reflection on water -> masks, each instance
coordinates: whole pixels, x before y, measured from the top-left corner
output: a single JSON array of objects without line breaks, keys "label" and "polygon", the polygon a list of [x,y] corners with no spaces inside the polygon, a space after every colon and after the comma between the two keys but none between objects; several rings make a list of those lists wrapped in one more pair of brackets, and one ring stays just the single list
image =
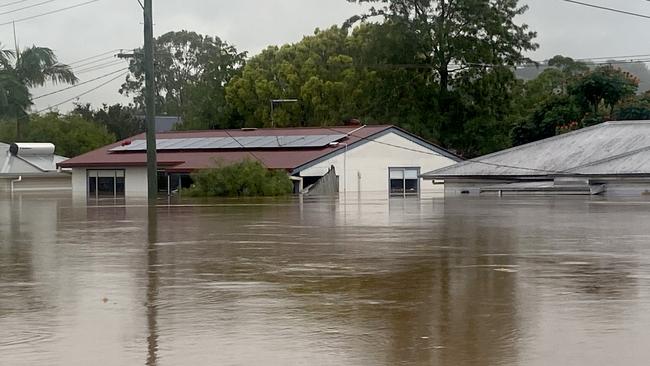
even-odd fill
[{"label": "reflection on water", "polygon": [[0,198],[0,365],[251,365],[612,365],[645,365],[650,353],[650,310],[650,202],[620,202],[581,198],[476,198],[387,200],[379,198],[340,200],[163,201],[152,211],[141,202],[73,202],[69,197],[18,196]]}]

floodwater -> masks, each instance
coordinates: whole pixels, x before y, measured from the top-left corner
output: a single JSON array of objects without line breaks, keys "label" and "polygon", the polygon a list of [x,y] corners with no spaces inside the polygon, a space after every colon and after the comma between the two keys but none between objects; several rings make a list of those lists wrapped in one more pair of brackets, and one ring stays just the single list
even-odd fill
[{"label": "floodwater", "polygon": [[162,201],[154,211],[137,202],[78,203],[67,197],[21,196],[0,196],[0,365],[506,365],[648,365],[650,350],[650,201],[614,201],[601,198],[559,197],[395,199],[371,198],[340,200]]}]

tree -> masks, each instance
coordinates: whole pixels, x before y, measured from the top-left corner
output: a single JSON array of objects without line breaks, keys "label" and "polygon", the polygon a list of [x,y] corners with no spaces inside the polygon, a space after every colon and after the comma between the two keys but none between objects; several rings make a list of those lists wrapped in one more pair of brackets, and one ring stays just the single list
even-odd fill
[{"label": "tree", "polygon": [[[246,54],[238,52],[235,47],[228,44],[217,37],[204,36],[190,31],[183,30],[178,32],[169,32],[159,37],[155,41],[156,93],[156,109],[159,114],[184,116],[189,113],[196,103],[221,103],[219,95],[223,95],[223,89],[225,85],[237,72],[244,63]],[[144,104],[144,72],[142,54],[142,50],[135,50],[135,57],[131,59],[129,68],[131,72],[120,89],[120,93],[133,96],[136,108],[141,108]],[[204,91],[210,89],[210,96],[204,96],[194,88]]]},{"label": "tree", "polygon": [[[516,145],[522,144],[553,136],[557,134],[603,122],[613,117],[617,119],[635,119],[647,118],[649,105],[645,97],[634,98],[639,80],[627,72],[608,66],[601,66],[590,70],[589,65],[561,56],[557,56],[548,62],[549,67],[535,79],[525,83],[523,92],[518,104],[522,106],[521,116],[512,131],[512,142]],[[607,112],[602,110],[603,105],[608,108]]]},{"label": "tree", "polygon": [[579,124],[584,116],[583,110],[573,97],[565,95],[560,95],[544,100],[532,113],[532,115],[515,126],[512,131],[512,141],[515,146],[524,144],[551,137],[556,135],[561,127],[575,122],[575,127],[580,127]]},{"label": "tree", "polygon": [[571,93],[577,96],[585,106],[590,106],[593,111],[594,115],[598,115],[601,103],[608,107],[610,114],[613,112],[615,105],[626,98],[634,95],[638,88],[639,80],[629,73],[610,66],[602,66],[586,74],[578,80],[572,88]]},{"label": "tree", "polygon": [[235,76],[226,88],[226,99],[240,117],[242,125],[261,127],[271,125],[271,100],[276,99],[297,98],[299,102],[283,104],[274,109],[273,118],[277,126],[338,124],[347,116],[353,115],[364,108],[364,102],[368,100],[367,87],[373,80],[372,73],[356,67],[354,60],[350,53],[348,44],[350,40],[346,31],[336,26],[324,31],[316,30],[314,35],[305,37],[297,44],[269,47],[248,61],[240,76]]},{"label": "tree", "polygon": [[127,105],[115,104],[109,106],[103,103],[102,107],[94,110],[90,104],[81,105],[76,103],[74,110],[70,113],[79,115],[86,120],[95,122],[106,127],[107,131],[115,135],[118,140],[121,140],[145,131],[145,122],[142,113],[138,113],[133,105]]},{"label": "tree", "polygon": [[[108,132],[104,126],[88,121],[76,114],[62,115],[54,112],[43,115],[31,115],[29,123],[25,131],[24,140],[31,142],[50,142],[55,145],[57,154],[69,157],[73,157],[98,148],[111,143],[115,141],[115,136]],[[0,140],[6,141],[10,141],[14,139],[12,124],[11,122],[4,122],[0,124]]]},{"label": "tree", "polygon": [[421,62],[431,66],[436,73],[440,94],[444,95],[453,84],[455,76],[470,68],[487,70],[492,65],[506,65],[513,66],[529,60],[523,56],[522,52],[533,50],[539,47],[533,41],[537,33],[529,31],[527,24],[517,25],[514,20],[516,16],[524,14],[529,6],[519,6],[516,0],[349,0],[356,3],[380,3],[380,7],[372,7],[368,13],[349,19],[349,23],[373,17],[380,17],[393,22],[404,24],[412,34],[418,35],[417,40]]},{"label": "tree", "polygon": [[613,118],[620,121],[627,120],[650,120],[650,92],[645,92],[643,95],[628,98],[617,105],[614,111]]},{"label": "tree", "polygon": [[59,63],[53,51],[45,47],[32,46],[18,52],[4,50],[0,51],[0,106],[0,117],[11,118],[16,118],[17,138],[21,138],[20,129],[21,124],[17,122],[27,119],[27,110],[32,104],[30,88],[42,86],[49,82],[56,84],[58,83],[75,84],[78,80],[68,65]]}]

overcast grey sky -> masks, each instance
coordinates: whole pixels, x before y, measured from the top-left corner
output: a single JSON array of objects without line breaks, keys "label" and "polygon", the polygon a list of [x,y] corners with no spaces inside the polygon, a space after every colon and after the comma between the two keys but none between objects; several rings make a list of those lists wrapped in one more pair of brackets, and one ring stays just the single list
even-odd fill
[{"label": "overcast grey sky", "polygon": [[[359,13],[361,8],[344,0],[154,0],[155,34],[159,35],[171,30],[189,29],[204,34],[216,35],[252,55],[269,45],[296,42],[318,27],[324,28],[341,23],[351,15]],[[541,60],[560,54],[578,58],[650,54],[650,46],[646,40],[650,25],[650,19],[637,18],[584,7],[558,0],[524,0],[531,8],[519,21],[528,24],[537,32],[540,49],[530,55],[533,59]],[[18,42],[22,47],[34,44],[54,49],[61,62],[68,63],[116,49],[138,47],[142,42],[141,9],[136,0],[102,0],[57,14],[16,23]],[[12,6],[2,6],[17,0],[0,0],[0,24],[22,18],[81,3],[88,0],[57,0],[22,11],[3,14],[14,9],[43,2],[43,0],[28,0]],[[117,93],[123,77],[101,88],[80,98],[79,102],[94,104],[128,102]],[[42,109],[84,92],[111,78],[107,78],[36,100],[36,109]],[[591,3],[650,15],[650,2],[643,0],[582,0]],[[126,63],[88,72],[79,74],[81,81],[89,80],[126,66]],[[0,29],[0,42],[7,48],[13,48],[13,34],[11,25],[2,25]],[[33,90],[34,97],[62,87],[57,86]],[[69,110],[71,102],[58,107],[63,111]],[[82,62],[76,70],[84,71]]]}]

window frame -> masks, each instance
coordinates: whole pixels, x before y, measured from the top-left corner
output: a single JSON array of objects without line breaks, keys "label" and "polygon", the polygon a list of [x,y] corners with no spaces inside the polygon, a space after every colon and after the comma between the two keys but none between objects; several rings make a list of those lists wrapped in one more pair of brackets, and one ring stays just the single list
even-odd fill
[{"label": "window frame", "polygon": [[[105,198],[111,198],[111,195],[99,195],[99,178],[113,178],[113,191],[112,198],[114,199],[126,197],[126,169],[86,169],[86,192],[87,198],[92,198],[96,199]],[[91,188],[90,179],[94,178],[95,182],[94,186],[95,188],[95,192],[91,194]],[[123,178],[123,183],[118,196],[118,178]],[[113,172],[113,176],[101,176],[98,172]],[[117,173],[121,172],[121,174]]]},{"label": "window frame", "polygon": [[[420,176],[421,168],[419,167],[407,166],[405,167],[388,167],[388,191],[389,197],[404,197],[402,198],[411,197],[419,197],[421,193],[421,181]],[[392,185],[391,172],[400,170],[402,173],[402,193],[392,193]],[[417,175],[417,179],[416,180],[417,184],[415,193],[410,193],[406,191],[407,171],[416,171]]]}]

